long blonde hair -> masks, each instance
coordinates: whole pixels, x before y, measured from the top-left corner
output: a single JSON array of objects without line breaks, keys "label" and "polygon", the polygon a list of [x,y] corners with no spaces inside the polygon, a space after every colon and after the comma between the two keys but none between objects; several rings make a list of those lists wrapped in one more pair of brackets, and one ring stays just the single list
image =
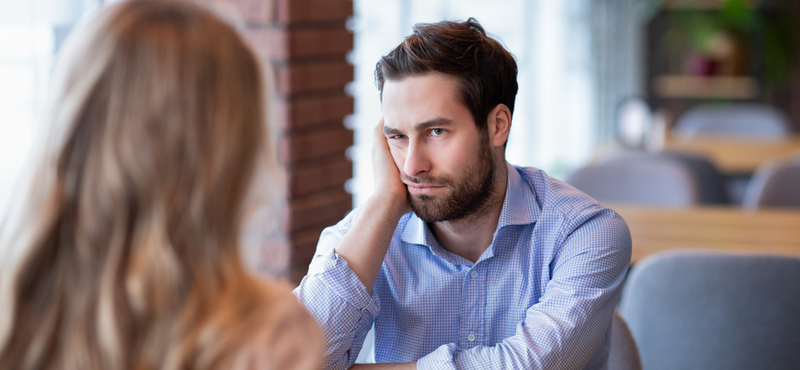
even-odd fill
[{"label": "long blonde hair", "polygon": [[236,30],[199,4],[172,0],[134,0],[111,5],[67,40],[54,76],[49,123],[52,129],[49,154],[42,158],[17,227],[3,226],[3,248],[18,252],[6,276],[0,327],[0,369],[148,369],[225,368],[233,364],[237,353],[268,319],[265,297],[271,290],[248,272],[241,260],[238,237],[242,220],[242,207],[260,163],[268,158],[262,73],[257,59]]}]

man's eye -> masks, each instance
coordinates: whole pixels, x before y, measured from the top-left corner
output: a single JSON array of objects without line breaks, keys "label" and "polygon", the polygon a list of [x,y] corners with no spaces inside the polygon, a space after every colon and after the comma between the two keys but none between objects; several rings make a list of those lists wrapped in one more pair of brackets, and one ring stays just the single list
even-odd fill
[{"label": "man's eye", "polygon": [[435,128],[431,130],[431,134],[435,136],[437,136],[441,135],[445,133],[445,130],[440,128]]},{"label": "man's eye", "polygon": [[399,135],[395,135],[389,136],[389,139],[393,139],[397,140],[400,139],[404,139],[405,137],[405,135],[397,134]]}]

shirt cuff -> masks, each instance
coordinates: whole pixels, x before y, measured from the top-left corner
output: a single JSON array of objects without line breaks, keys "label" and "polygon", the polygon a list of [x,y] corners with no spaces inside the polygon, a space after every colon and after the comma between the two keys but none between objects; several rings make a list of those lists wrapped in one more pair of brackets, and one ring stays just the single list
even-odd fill
[{"label": "shirt cuff", "polygon": [[313,276],[328,286],[338,296],[349,303],[355,308],[362,311],[366,311],[373,317],[377,316],[380,310],[380,306],[379,299],[376,293],[369,294],[363,284],[356,275],[349,267],[346,260],[335,253],[335,250],[331,250],[322,255],[318,255],[314,260],[310,267],[308,275]]},{"label": "shirt cuff", "polygon": [[452,344],[446,344],[439,347],[434,351],[427,355],[419,359],[416,363],[417,370],[457,370],[453,360],[453,357],[457,349],[456,345],[451,343]]}]

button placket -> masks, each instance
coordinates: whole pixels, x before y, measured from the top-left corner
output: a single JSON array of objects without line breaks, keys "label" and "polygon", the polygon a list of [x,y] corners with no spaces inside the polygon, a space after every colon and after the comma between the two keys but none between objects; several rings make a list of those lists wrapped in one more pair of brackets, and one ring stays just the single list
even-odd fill
[{"label": "button placket", "polygon": [[460,333],[459,346],[464,349],[472,348],[480,344],[479,338],[482,332],[485,318],[485,288],[486,282],[484,278],[485,270],[485,263],[477,263],[466,275],[463,282],[462,309],[462,320],[459,331]]}]

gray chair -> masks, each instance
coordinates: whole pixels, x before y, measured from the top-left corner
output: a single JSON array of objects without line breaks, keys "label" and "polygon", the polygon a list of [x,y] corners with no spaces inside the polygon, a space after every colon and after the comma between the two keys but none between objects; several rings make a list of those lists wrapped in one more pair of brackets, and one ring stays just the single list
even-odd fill
[{"label": "gray chair", "polygon": [[746,209],[754,209],[762,207],[800,207],[800,154],[792,158],[768,162],[760,166],[756,171],[748,183],[742,204]]},{"label": "gray chair", "polygon": [[611,158],[579,169],[567,177],[566,182],[601,202],[612,202],[664,206],[690,206],[698,203],[700,199],[700,186],[697,179],[687,165],[673,159],[656,156],[622,156]]},{"label": "gray chair", "polygon": [[699,190],[699,203],[704,204],[730,204],[730,198],[728,194],[725,175],[724,177],[710,160],[700,155],[671,151],[665,151],[653,153],[641,150],[623,150],[610,155],[604,160],[612,160],[623,157],[634,158],[663,158],[669,160],[675,160],[683,163],[692,173],[698,182]]},{"label": "gray chair", "polygon": [[663,152],[662,155],[673,158],[682,162],[688,166],[699,182],[700,189],[699,200],[700,204],[730,204],[730,198],[725,177],[714,165],[710,160],[705,157],[697,155],[679,152]]},{"label": "gray chair", "polygon": [[800,369],[800,258],[766,255],[729,254],[694,251],[658,253],[642,260],[633,267],[624,287],[619,309],[629,326],[638,346],[644,369],[652,370],[709,369],[731,370],[744,369]]},{"label": "gray chair", "polygon": [[776,108],[767,105],[756,103],[740,103],[738,104],[709,104],[699,105],[689,109],[679,117],[673,129],[675,133],[689,137],[700,135],[725,136],[770,139],[786,137],[792,130],[788,119],[784,113]]},{"label": "gray chair", "polygon": [[610,349],[608,361],[608,370],[642,370],[642,365],[641,360],[637,346],[630,330],[627,324],[620,314],[615,310],[613,314],[611,332],[610,345]]}]

